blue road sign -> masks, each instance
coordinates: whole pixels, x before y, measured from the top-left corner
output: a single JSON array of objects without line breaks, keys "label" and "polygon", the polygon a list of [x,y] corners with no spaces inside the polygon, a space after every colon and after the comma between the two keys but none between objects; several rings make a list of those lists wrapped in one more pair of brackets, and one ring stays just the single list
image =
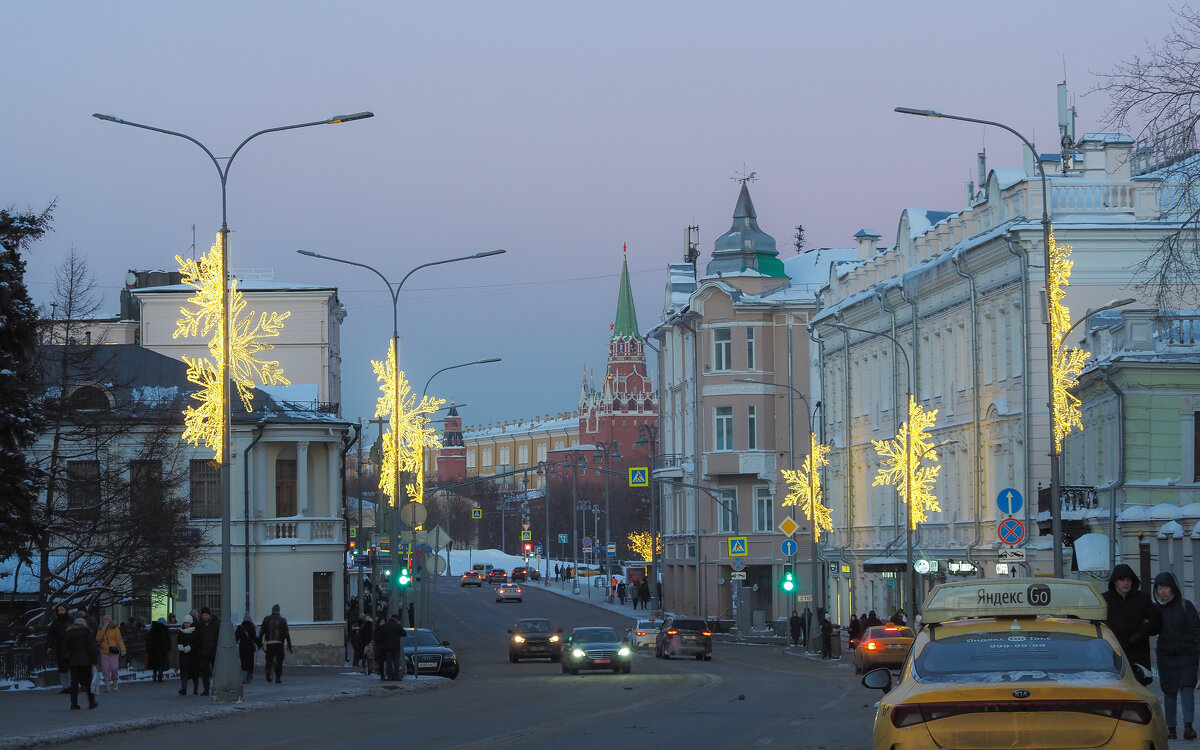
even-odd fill
[{"label": "blue road sign", "polygon": [[543,549],[541,545],[537,545],[534,549],[535,554],[540,556],[543,553]]},{"label": "blue road sign", "polygon": [[610,557],[615,557],[617,553],[617,547],[616,543],[608,543],[606,548],[607,556]]},{"label": "blue road sign", "polygon": [[1025,537],[1025,528],[1023,524],[1020,520],[1013,518],[1008,518],[1001,522],[998,528],[998,537],[1001,542],[1008,545],[1015,545],[1021,543]]},{"label": "blue road sign", "polygon": [[746,564],[745,558],[739,557],[735,557],[730,559],[730,566],[733,571],[740,572],[745,570]]},{"label": "blue road sign", "polygon": [[648,474],[648,467],[630,467],[628,471],[629,485],[631,488],[644,487],[648,487],[649,483]]},{"label": "blue road sign", "polygon": [[1014,515],[1020,511],[1023,506],[1023,498],[1021,494],[1018,490],[1011,488],[1007,488],[1000,491],[997,497],[997,504],[1001,512],[1007,515]]},{"label": "blue road sign", "polygon": [[790,557],[796,554],[798,546],[795,540],[790,538],[782,541],[780,548],[783,555]]}]

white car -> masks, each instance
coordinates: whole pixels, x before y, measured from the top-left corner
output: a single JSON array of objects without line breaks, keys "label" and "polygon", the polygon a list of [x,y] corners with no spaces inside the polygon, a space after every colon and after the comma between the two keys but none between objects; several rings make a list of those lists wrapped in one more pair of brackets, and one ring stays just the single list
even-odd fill
[{"label": "white car", "polygon": [[631,628],[626,632],[626,642],[635,649],[654,647],[656,643],[656,637],[662,622],[653,618],[637,620]]},{"label": "white car", "polygon": [[519,585],[512,583],[503,583],[496,590],[496,602],[510,601],[523,602],[523,593]]}]

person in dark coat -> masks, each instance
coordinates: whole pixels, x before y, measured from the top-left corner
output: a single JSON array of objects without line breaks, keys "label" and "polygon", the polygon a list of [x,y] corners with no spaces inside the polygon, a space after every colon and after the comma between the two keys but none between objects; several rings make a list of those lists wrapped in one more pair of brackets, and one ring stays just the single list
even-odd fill
[{"label": "person in dark coat", "polygon": [[66,630],[74,622],[69,616],[65,605],[60,604],[55,609],[55,617],[47,628],[47,648],[49,653],[55,655],[59,677],[61,693],[69,693],[71,688],[71,678],[68,654],[66,652]]},{"label": "person in dark coat", "polygon": [[820,632],[822,648],[822,658],[827,659],[832,658],[832,637],[833,629],[830,615],[827,611],[823,616],[820,625]]},{"label": "person in dark coat", "polygon": [[1108,587],[1103,596],[1107,604],[1107,624],[1116,636],[1126,656],[1131,663],[1139,664],[1149,672],[1151,664],[1150,638],[1161,630],[1161,616],[1159,610],[1154,604],[1149,594],[1140,590],[1140,580],[1129,565],[1121,563],[1114,567],[1108,582]]},{"label": "person in dark coat", "polygon": [[170,632],[165,619],[160,617],[156,622],[152,623],[148,631],[146,639],[147,668],[152,671],[152,680],[156,682],[164,682],[165,673],[169,666],[169,655],[171,643]]},{"label": "person in dark coat", "polygon": [[852,613],[850,623],[845,627],[848,635],[849,647],[852,649],[856,647],[864,631],[863,621]]},{"label": "person in dark coat", "polygon": [[363,626],[364,620],[361,614],[355,613],[347,625],[347,640],[352,650],[353,656],[352,666],[359,667],[363,657],[363,647],[359,635]]},{"label": "person in dark coat", "polygon": [[71,701],[70,709],[79,710],[78,695],[81,688],[87,692],[90,710],[96,708],[98,703],[91,687],[93,670],[99,663],[99,647],[85,618],[78,618],[66,629],[65,646],[72,677],[70,692]]},{"label": "person in dark coat", "polygon": [[869,610],[864,627],[882,626],[883,622],[882,621],[874,610]]},{"label": "person in dark coat", "polygon": [[376,621],[373,630],[373,642],[374,660],[376,672],[380,675],[380,680],[386,680],[387,677],[385,669],[386,653],[384,646],[384,626],[387,622],[385,615],[380,615]]},{"label": "person in dark coat", "polygon": [[1164,695],[1163,707],[1170,740],[1176,738],[1177,697],[1182,706],[1184,725],[1184,739],[1195,739],[1197,735],[1193,727],[1194,711],[1194,687],[1196,683],[1200,656],[1200,616],[1192,603],[1183,598],[1175,577],[1169,572],[1163,571],[1154,578],[1154,595],[1162,620],[1161,628],[1157,641],[1157,657],[1160,685]]},{"label": "person in dark coat", "polygon": [[402,662],[404,654],[403,639],[406,635],[398,615],[394,615],[381,627],[383,648],[385,653],[385,667],[386,679],[395,681],[404,679],[405,667]]},{"label": "person in dark coat", "polygon": [[293,649],[287,621],[280,613],[280,604],[274,604],[270,615],[263,620],[260,631],[261,640],[266,657],[266,662],[264,668],[267,682],[281,684],[285,646],[288,653],[292,653]]},{"label": "person in dark coat", "polygon": [[196,639],[192,649],[197,652],[196,664],[203,686],[202,696],[209,696],[213,669],[218,646],[220,621],[212,617],[209,607],[203,607],[200,611],[200,618],[196,624]]},{"label": "person in dark coat", "polygon": [[794,646],[798,646],[803,636],[804,623],[797,610],[794,609],[788,621],[789,627],[789,632]]},{"label": "person in dark coat", "polygon": [[616,593],[620,604],[624,606],[628,592],[628,588],[626,582],[622,581],[617,585]]},{"label": "person in dark coat", "polygon": [[235,630],[234,636],[238,649],[239,659],[243,677],[243,684],[247,684],[252,681],[255,657],[256,652],[263,646],[254,623],[247,614],[242,622]]},{"label": "person in dark coat", "polygon": [[177,639],[177,647],[181,684],[180,695],[188,695],[187,690],[189,679],[192,684],[192,694],[197,695],[199,691],[199,670],[197,666],[198,651],[196,649],[197,634],[192,615],[184,616]]}]

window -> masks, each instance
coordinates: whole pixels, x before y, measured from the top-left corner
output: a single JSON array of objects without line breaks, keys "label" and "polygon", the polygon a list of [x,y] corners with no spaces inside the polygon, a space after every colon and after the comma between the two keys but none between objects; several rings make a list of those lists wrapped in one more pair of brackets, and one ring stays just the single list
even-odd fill
[{"label": "window", "polygon": [[206,459],[192,459],[190,463],[190,515],[194,518],[216,518],[221,516],[220,478],[218,465],[214,461]]},{"label": "window", "polygon": [[732,369],[731,359],[732,355],[732,341],[731,328],[715,328],[713,332],[713,358],[712,371],[727,371]]},{"label": "window", "polygon": [[715,407],[714,447],[715,451],[733,451],[733,410],[731,406]]},{"label": "window", "polygon": [[137,460],[131,462],[129,467],[130,475],[130,505],[131,511],[140,512],[154,512],[162,506],[164,491],[162,480],[162,462],[158,460]]},{"label": "window", "polygon": [[757,427],[756,406],[750,405],[747,409],[747,442],[748,440],[747,450],[757,450]]},{"label": "window", "polygon": [[737,533],[737,501],[736,488],[722,488],[720,492],[720,499],[717,510],[718,520],[718,533]]},{"label": "window", "polygon": [[191,575],[192,596],[191,600],[192,608],[198,611],[205,607],[209,608],[214,618],[220,620],[221,612],[220,606],[221,602],[221,574],[195,574]]},{"label": "window", "polygon": [[746,369],[751,370],[755,369],[755,329],[751,327],[746,329],[747,343],[747,360]]},{"label": "window", "polygon": [[277,459],[276,465],[275,488],[276,492],[275,513],[277,517],[291,517],[297,515],[297,463],[295,459]]},{"label": "window", "polygon": [[539,461],[545,461],[547,454],[547,447],[545,443],[541,444],[538,444],[536,452],[538,462]]},{"label": "window", "polygon": [[492,467],[492,448],[484,448],[482,451],[482,467]]},{"label": "window", "polygon": [[774,516],[773,499],[769,487],[761,486],[755,488],[754,527],[754,532],[770,532],[774,530]]},{"label": "window", "polygon": [[475,450],[468,450],[466,456],[466,463],[467,469],[471,470],[476,467],[476,454]]},{"label": "window", "polygon": [[333,572],[313,572],[313,621],[331,621],[333,617]]},{"label": "window", "polygon": [[67,461],[67,505],[69,510],[76,511],[79,516],[97,517],[99,511],[100,499],[100,468],[99,461],[93,460]]},{"label": "window", "polygon": [[529,445],[520,445],[518,451],[518,460],[520,465],[527,465],[529,462]]},{"label": "window", "polygon": [[511,449],[506,446],[500,448],[499,452],[500,460],[499,464],[507,466],[511,464]]}]

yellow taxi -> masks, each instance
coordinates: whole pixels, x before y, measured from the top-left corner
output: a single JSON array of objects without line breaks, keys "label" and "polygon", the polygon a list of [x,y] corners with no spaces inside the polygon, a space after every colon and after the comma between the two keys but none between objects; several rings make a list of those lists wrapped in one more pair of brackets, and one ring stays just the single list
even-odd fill
[{"label": "yellow taxi", "polygon": [[894,686],[890,669],[871,670],[861,679],[864,686],[884,691],[875,715],[873,745],[876,750],[947,750],[967,747],[976,750],[1030,748],[1044,749],[1105,748],[1128,750],[1167,750],[1167,732],[1159,700],[1146,686],[1151,681],[1141,669],[1128,663],[1113,633],[1105,626],[1106,604],[1097,589],[1087,582],[1056,579],[996,579],[943,584],[930,591],[922,612],[923,623]]},{"label": "yellow taxi", "polygon": [[915,638],[914,632],[906,626],[889,624],[885,625],[868,627],[859,640],[855,649],[854,660],[856,673],[864,673],[878,667],[885,666],[897,669],[902,665]]}]

